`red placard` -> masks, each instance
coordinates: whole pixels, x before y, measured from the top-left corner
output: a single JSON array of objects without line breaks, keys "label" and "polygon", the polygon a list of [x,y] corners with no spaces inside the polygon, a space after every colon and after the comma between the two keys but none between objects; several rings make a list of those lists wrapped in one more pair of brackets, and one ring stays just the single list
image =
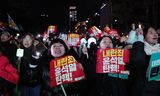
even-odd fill
[{"label": "red placard", "polygon": [[105,50],[99,49],[97,53],[97,59],[96,72],[99,73],[122,73],[122,75],[125,71],[124,64],[125,66],[128,61],[129,63],[129,52],[128,50],[118,49],[103,49]]},{"label": "red placard", "polygon": [[72,34],[68,34],[68,45],[71,46],[75,46],[76,47],[80,45],[80,39],[81,39],[79,34],[71,33]]},{"label": "red placard", "polygon": [[58,58],[54,60],[53,59],[50,63],[50,76],[51,86],[56,86],[62,84],[64,84],[74,82],[81,81],[79,80],[85,79],[85,75],[83,71],[83,69],[80,63],[77,62],[73,56],[69,55],[61,58]]}]

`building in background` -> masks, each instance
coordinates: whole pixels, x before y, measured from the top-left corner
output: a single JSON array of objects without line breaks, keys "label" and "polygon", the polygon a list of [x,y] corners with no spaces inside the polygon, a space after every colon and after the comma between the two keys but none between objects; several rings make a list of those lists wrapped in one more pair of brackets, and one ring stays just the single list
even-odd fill
[{"label": "building in background", "polygon": [[77,22],[77,7],[75,6],[69,6],[69,30],[70,32],[74,30],[74,27]]}]

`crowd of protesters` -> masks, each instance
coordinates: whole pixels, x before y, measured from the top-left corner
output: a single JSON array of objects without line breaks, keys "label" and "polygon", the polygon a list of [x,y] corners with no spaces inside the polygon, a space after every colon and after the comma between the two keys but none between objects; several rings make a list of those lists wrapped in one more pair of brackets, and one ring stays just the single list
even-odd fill
[{"label": "crowd of protesters", "polygon": [[[89,30],[86,25],[78,25],[74,33],[79,34],[81,39],[80,43],[76,46],[70,46],[67,41],[67,38],[63,36],[57,30],[54,25],[55,30],[48,29],[46,33],[40,36],[35,36],[31,33],[27,33],[20,37],[16,38],[8,31],[2,31],[0,37],[0,95],[3,96],[159,96],[160,92],[160,80],[154,80],[148,81],[147,76],[148,69],[150,60],[152,54],[160,52],[160,46],[158,40],[158,36],[157,29],[152,26],[145,26],[142,28],[134,28],[129,32],[128,36],[120,36],[116,29],[110,29],[106,26],[103,31],[94,26]],[[85,79],[75,82],[63,84],[62,83],[63,87],[59,85],[52,87],[50,81],[50,61],[63,57],[64,56],[73,56],[78,63],[79,61],[79,67],[82,68],[85,75]],[[102,73],[98,73],[96,70],[98,56],[97,53],[105,49],[114,49],[114,48],[126,50],[129,50],[129,61],[124,67],[129,73],[123,78],[119,77],[115,77],[115,75],[119,76],[119,74]],[[23,56],[19,56],[17,52],[18,49],[23,49]],[[159,74],[159,71],[154,72]]]}]

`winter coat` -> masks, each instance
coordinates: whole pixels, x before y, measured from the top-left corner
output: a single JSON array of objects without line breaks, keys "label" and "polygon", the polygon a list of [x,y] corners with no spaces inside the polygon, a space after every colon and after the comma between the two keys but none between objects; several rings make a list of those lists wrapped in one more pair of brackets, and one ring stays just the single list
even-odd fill
[{"label": "winter coat", "polygon": [[[55,87],[51,87],[50,80],[50,73],[49,75],[50,71],[50,61],[54,59],[51,55],[47,55],[45,56],[40,60],[41,64],[41,66],[42,72],[41,70],[42,78],[42,82],[43,86],[42,91],[43,89],[43,94],[45,94],[45,96],[50,96],[48,95],[53,96],[64,96],[64,94],[60,85],[59,85]],[[67,96],[72,96],[72,95],[74,96],[78,94],[79,93],[78,90],[79,92],[79,87],[81,83],[81,80],[80,82],[76,82],[67,84],[63,84],[63,86],[66,92]],[[78,56],[75,51],[71,49],[69,53],[68,53],[64,55],[69,55],[73,54],[72,57],[73,55],[78,62],[78,59],[79,61]]]},{"label": "winter coat", "polygon": [[15,67],[16,67],[16,52],[17,46],[15,44],[11,43],[9,41],[7,42],[0,42],[0,47],[1,45],[0,49],[3,53],[9,60],[11,64]]},{"label": "winter coat", "polygon": [[132,48],[131,51],[131,77],[130,77],[132,82],[131,83],[130,87],[131,89],[131,96],[159,96],[160,92],[160,81],[148,81],[146,75],[147,69],[149,65],[150,57],[151,57],[150,55],[146,55],[145,51],[144,50],[144,43],[139,41],[138,41],[134,43]]},{"label": "winter coat", "polygon": [[[30,48],[24,48],[24,55],[21,59],[20,68],[20,85],[25,86],[23,85],[27,86],[31,86],[31,87],[39,85],[41,81],[40,68],[39,60],[38,60],[34,58],[33,59],[32,52],[32,47]],[[36,66],[34,67],[31,66]]]},{"label": "winter coat", "polygon": [[18,72],[12,65],[11,63],[10,65],[8,58],[5,56],[1,54],[0,57],[0,78],[3,78],[5,80],[11,82],[9,83],[17,84],[19,80],[19,76]]}]

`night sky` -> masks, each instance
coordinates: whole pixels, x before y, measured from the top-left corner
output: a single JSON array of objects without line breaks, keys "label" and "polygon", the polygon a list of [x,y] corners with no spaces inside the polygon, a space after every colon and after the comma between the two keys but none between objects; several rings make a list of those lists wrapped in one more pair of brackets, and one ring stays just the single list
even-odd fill
[{"label": "night sky", "polygon": [[[60,28],[58,29],[64,29],[68,27],[68,18],[69,20],[68,10],[70,5],[75,5],[77,6],[78,16],[78,20],[81,21],[94,17],[94,12],[99,12],[100,8],[102,5],[102,3],[106,3],[110,0],[5,0],[0,5],[0,11],[2,11],[10,14],[11,16],[17,24],[22,26],[25,32],[26,31],[30,31],[34,32],[36,31],[38,32],[46,30],[47,26],[51,24],[56,25]],[[112,1],[112,13],[113,11],[112,17],[113,21],[114,19],[118,20],[118,24],[123,26],[124,28],[124,24],[125,24],[136,21],[149,22],[146,20],[150,20],[149,16],[150,18],[155,15],[158,16],[153,18],[155,19],[150,21],[152,23],[157,23],[159,19],[157,19],[159,15],[160,13],[160,9],[157,4],[160,4],[160,0],[154,0],[154,2],[151,1],[153,0],[111,0],[110,1],[111,2]],[[155,7],[153,9],[153,3]],[[155,13],[151,11],[155,10]]]},{"label": "night sky", "polygon": [[85,20],[89,17],[93,15],[99,8],[101,5],[103,1],[97,0],[5,0],[3,4],[2,2],[1,8],[1,12],[2,10],[5,12],[9,13],[14,20],[17,24],[21,24],[24,30],[29,31],[38,31],[45,30],[46,27],[51,24],[57,25],[61,28],[65,28],[68,26],[68,22],[69,14],[68,16],[69,11],[68,10],[70,5],[76,5],[77,7],[78,15],[77,13],[79,21]]}]

